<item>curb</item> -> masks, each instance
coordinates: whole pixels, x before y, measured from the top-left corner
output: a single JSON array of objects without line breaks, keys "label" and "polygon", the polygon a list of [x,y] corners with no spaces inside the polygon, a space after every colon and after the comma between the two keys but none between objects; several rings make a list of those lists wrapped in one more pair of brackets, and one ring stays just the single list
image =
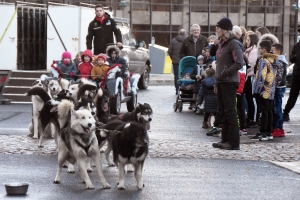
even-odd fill
[{"label": "curb", "polygon": [[292,171],[296,173],[300,174],[300,163],[299,161],[293,162],[282,162],[272,161],[268,161],[271,163],[278,166]]},{"label": "curb", "polygon": [[150,74],[149,85],[152,86],[170,86],[174,85],[174,75],[172,74]]}]

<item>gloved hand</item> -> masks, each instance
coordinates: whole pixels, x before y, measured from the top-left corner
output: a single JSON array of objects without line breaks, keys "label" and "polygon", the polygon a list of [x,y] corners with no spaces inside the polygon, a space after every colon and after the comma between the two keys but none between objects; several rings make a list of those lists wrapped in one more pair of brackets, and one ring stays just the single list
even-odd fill
[{"label": "gloved hand", "polygon": [[100,78],[95,78],[94,81],[97,81],[95,82],[99,83],[103,80]]},{"label": "gloved hand", "polygon": [[70,72],[69,75],[70,76],[72,77],[74,75],[73,72]]},{"label": "gloved hand", "polygon": [[56,64],[56,60],[53,60],[52,64]]}]

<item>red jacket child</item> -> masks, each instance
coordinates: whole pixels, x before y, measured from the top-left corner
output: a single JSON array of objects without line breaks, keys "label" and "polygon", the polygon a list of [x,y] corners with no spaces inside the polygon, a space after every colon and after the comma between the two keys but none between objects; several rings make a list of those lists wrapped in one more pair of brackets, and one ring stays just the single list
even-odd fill
[{"label": "red jacket child", "polygon": [[84,51],[81,58],[82,58],[82,62],[81,62],[78,64],[79,78],[84,78],[91,79],[91,77],[90,77],[93,66],[92,61],[92,56],[93,58],[92,51],[88,49]]}]

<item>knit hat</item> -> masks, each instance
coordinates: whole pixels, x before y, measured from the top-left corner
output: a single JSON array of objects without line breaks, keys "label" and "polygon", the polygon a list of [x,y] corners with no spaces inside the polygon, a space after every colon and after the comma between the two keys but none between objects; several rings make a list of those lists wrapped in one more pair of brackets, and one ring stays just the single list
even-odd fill
[{"label": "knit hat", "polygon": [[106,55],[101,53],[101,55],[100,53],[97,57],[97,61],[100,57],[105,63],[106,61]]},{"label": "knit hat", "polygon": [[71,53],[67,51],[65,51],[62,55],[62,59],[67,58],[72,59]]},{"label": "knit hat", "polygon": [[201,59],[205,60],[204,59],[204,56],[203,55],[199,55],[197,58],[197,61]]},{"label": "knit hat", "polygon": [[217,22],[216,26],[219,27],[224,30],[231,30],[233,29],[233,25],[230,19],[228,18],[222,18],[221,20]]}]

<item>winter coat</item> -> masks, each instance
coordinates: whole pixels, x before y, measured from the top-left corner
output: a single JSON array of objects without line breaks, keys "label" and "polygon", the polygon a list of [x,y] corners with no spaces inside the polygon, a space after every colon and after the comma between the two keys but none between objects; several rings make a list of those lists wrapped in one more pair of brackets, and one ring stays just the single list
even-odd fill
[{"label": "winter coat", "polygon": [[214,56],[210,56],[207,60],[207,57],[205,63],[207,66],[208,67],[211,63],[212,65],[212,63],[215,59],[215,57]]},{"label": "winter coat", "polygon": [[277,69],[276,78],[276,87],[279,88],[286,87],[286,79],[287,69],[288,63],[284,55],[279,55],[278,58],[279,61]]},{"label": "winter coat", "polygon": [[179,64],[180,60],[179,52],[183,41],[185,37],[183,36],[185,35],[179,35],[172,39],[172,40],[169,47],[168,52],[169,55],[172,60],[172,64]]},{"label": "winter coat", "polygon": [[[97,78],[102,78],[102,77],[106,72],[109,68],[109,66],[105,64],[101,65],[100,65],[96,62],[94,60],[94,65],[92,70],[91,73],[91,77],[94,81]],[[94,58],[97,59],[97,57]]]},{"label": "winter coat", "polygon": [[[194,67],[192,72],[191,75],[191,79],[194,79],[195,80],[194,85],[193,93],[198,93],[201,85],[201,81],[204,79],[206,66],[204,63],[203,66],[198,65]],[[199,75],[203,78],[198,80],[196,78],[196,75]]]},{"label": "winter coat", "polygon": [[198,104],[201,105],[205,100],[204,107],[204,112],[207,113],[217,113],[218,109],[217,96],[214,91],[214,86],[216,82],[216,80],[214,76],[209,76],[203,80],[199,91],[198,98]]},{"label": "winter coat", "polygon": [[[106,44],[111,43],[115,43],[114,40],[113,36],[115,35],[116,39],[116,42],[121,42],[122,44],[122,37],[121,32],[116,24],[116,22],[112,19],[108,13],[105,13],[106,17],[105,22],[102,24],[96,20],[96,18],[92,21],[90,23],[88,27],[88,33],[86,39],[86,43],[87,49],[92,49],[93,46],[94,48],[94,55],[97,55],[101,53],[105,53],[106,51]],[[92,42],[93,40],[93,44],[92,46]]]},{"label": "winter coat", "polygon": [[[92,58],[93,56],[91,50],[88,49],[84,51],[81,57],[82,60],[83,61],[78,64],[79,78],[84,78],[91,79],[91,77],[90,77],[93,66],[92,62]],[[90,60],[89,62],[85,62],[84,60],[84,56],[89,56]]]},{"label": "winter coat", "polygon": [[247,76],[254,76],[254,67],[257,60],[258,54],[258,49],[256,45],[254,45],[246,49],[246,52],[245,50],[244,54],[248,59],[248,60],[250,67],[251,68],[247,69]]},{"label": "winter coat", "polygon": [[80,80],[82,78],[91,79],[90,74],[91,76],[91,72],[93,68],[93,66],[92,62],[80,62],[78,65],[79,76]]},{"label": "winter coat", "polygon": [[290,57],[290,62],[293,63],[294,63],[293,70],[293,75],[292,73],[293,79],[298,80],[300,80],[300,42],[299,42],[297,43],[293,46],[293,47]]},{"label": "winter coat", "polygon": [[[71,62],[65,65],[63,62],[64,61],[61,61],[57,63],[57,66],[60,70],[62,74],[62,78],[69,80],[73,80],[75,81],[77,79],[78,71],[77,67],[74,62],[70,61]],[[70,72],[72,72],[73,76],[70,76]]]},{"label": "winter coat", "polygon": [[199,37],[196,42],[196,43],[194,42],[193,35],[188,36],[190,37],[185,38],[181,46],[179,56],[180,54],[180,58],[182,58],[186,56],[195,56],[196,58],[200,55],[202,55],[202,50],[208,45],[207,40],[207,38],[201,35]]},{"label": "winter coat", "polygon": [[216,54],[217,65],[216,66],[216,79],[217,83],[228,82],[234,83],[232,82],[238,83],[239,81],[239,77],[238,72],[242,67],[244,62],[243,55],[239,41],[236,40],[234,35],[232,33],[229,38],[226,40],[220,40],[219,46],[217,51]]},{"label": "winter coat", "polygon": [[258,69],[255,77],[253,89],[253,94],[257,96],[261,96],[262,98],[272,100],[274,99],[275,89],[275,82],[276,72],[278,65],[278,56],[274,54],[268,53],[264,53],[258,64]]},{"label": "winter coat", "polygon": [[[109,63],[109,66],[113,66],[115,64],[120,64],[122,65],[121,68],[122,73],[124,73],[127,67],[127,63],[126,60],[120,57],[120,50],[117,46],[111,45],[107,47],[106,52],[107,56],[109,56],[109,58],[107,58],[107,62]],[[111,53],[114,51],[116,51],[117,55],[116,54],[116,59],[112,59]]]},{"label": "winter coat", "polygon": [[240,95],[244,92],[244,87],[246,80],[246,73],[244,73],[240,71],[237,73],[239,73],[240,81],[239,86],[237,90],[237,94]]}]

